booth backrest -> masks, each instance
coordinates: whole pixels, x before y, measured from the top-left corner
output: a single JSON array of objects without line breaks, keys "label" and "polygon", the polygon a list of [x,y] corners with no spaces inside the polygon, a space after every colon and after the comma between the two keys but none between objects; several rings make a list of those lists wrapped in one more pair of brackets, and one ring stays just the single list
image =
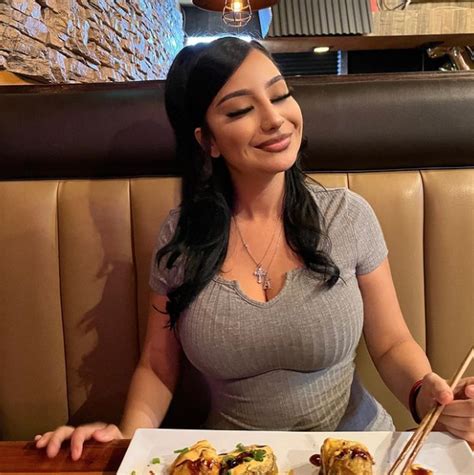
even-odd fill
[{"label": "booth backrest", "polygon": [[[119,421],[130,378],[139,356],[146,323],[150,255],[162,220],[179,201],[179,178],[169,175],[177,173],[172,157],[173,139],[162,109],[162,82],[76,86],[1,87],[0,92],[0,272],[0,439],[24,439],[68,421],[74,424],[94,420]],[[305,165],[311,175],[327,187],[346,186],[365,197],[372,205],[381,223],[389,249],[389,257],[402,311],[416,339],[426,349],[435,370],[449,377],[474,340],[474,173],[473,166],[474,79],[471,75],[405,76],[294,79],[295,95],[302,105],[309,144]],[[178,427],[194,426],[206,411],[206,393],[196,391],[200,376],[188,365],[166,424]],[[393,415],[400,430],[413,425],[406,412],[380,381],[362,343],[356,363],[365,383]]]}]

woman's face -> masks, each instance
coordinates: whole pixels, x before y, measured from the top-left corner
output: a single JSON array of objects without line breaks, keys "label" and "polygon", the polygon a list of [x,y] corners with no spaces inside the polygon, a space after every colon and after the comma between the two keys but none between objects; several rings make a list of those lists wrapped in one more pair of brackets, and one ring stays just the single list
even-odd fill
[{"label": "woman's face", "polygon": [[[301,144],[303,122],[300,107],[290,94],[286,82],[273,62],[259,51],[253,48],[244,61],[218,93],[207,110],[206,118],[211,134],[208,145],[212,157],[223,156],[232,173],[246,176],[258,174],[272,175],[286,170],[294,164]],[[202,144],[202,129],[196,129],[196,138]]]}]

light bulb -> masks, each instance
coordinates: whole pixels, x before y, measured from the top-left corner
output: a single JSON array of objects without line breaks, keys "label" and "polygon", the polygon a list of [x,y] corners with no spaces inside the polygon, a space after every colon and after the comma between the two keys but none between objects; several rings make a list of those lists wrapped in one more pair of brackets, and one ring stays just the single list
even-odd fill
[{"label": "light bulb", "polygon": [[234,12],[241,12],[242,8],[242,3],[239,1],[235,1],[233,2],[231,7]]}]

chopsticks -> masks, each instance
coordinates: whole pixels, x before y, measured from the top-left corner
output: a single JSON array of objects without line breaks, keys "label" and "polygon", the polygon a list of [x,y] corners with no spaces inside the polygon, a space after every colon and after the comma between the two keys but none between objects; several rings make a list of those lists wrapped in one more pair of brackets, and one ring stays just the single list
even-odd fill
[{"label": "chopsticks", "polygon": [[[425,416],[417,429],[406,444],[390,469],[387,475],[394,475],[397,468],[402,462],[407,455],[409,451],[413,448],[405,464],[402,469],[402,475],[406,474],[415,459],[428,435],[437,421],[445,406],[446,405],[439,405],[432,408]],[[472,360],[474,356],[474,347],[471,348],[452,379],[450,386],[453,391]]]}]

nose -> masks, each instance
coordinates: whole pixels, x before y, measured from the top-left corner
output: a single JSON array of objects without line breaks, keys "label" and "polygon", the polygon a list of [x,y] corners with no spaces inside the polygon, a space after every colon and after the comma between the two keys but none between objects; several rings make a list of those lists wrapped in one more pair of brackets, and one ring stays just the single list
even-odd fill
[{"label": "nose", "polygon": [[261,118],[261,128],[263,132],[268,132],[272,131],[277,130],[283,125],[284,120],[279,113],[276,107],[270,102],[262,107]]}]

